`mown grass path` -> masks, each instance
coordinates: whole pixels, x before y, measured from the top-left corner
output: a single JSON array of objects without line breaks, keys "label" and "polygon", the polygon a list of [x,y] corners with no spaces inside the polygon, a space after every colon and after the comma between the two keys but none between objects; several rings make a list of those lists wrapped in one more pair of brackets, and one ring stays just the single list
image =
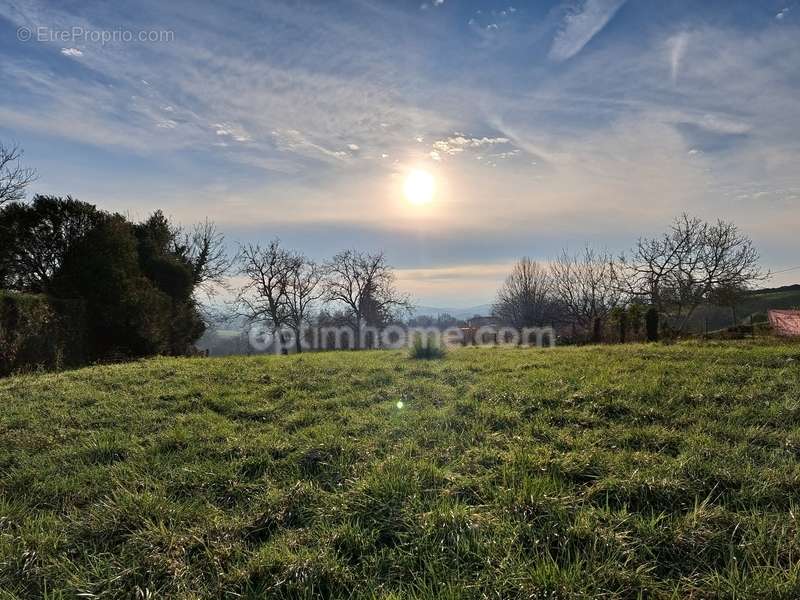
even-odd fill
[{"label": "mown grass path", "polygon": [[602,597],[713,598],[800,598],[800,345],[744,344],[522,349],[462,349],[434,361],[411,360],[401,352],[339,352],[297,356],[214,359],[164,359],[0,379],[0,597],[209,597],[541,598]]}]

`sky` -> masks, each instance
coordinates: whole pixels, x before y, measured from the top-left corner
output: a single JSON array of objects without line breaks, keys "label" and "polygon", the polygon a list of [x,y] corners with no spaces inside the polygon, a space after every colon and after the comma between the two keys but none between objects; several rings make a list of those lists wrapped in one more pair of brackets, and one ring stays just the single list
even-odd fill
[{"label": "sky", "polygon": [[[733,221],[754,240],[765,266],[777,272],[800,264],[800,0],[689,0],[441,1],[267,2],[0,0],[0,140],[18,142],[25,150],[25,162],[40,173],[30,193],[68,195],[141,220],[158,207],[181,223],[213,219],[231,245],[279,239],[320,261],[347,247],[384,252],[397,271],[399,287],[424,305],[463,307],[489,302],[514,260],[524,254],[545,262],[564,248],[576,250],[588,243],[621,253],[641,237],[663,232],[678,213]],[[432,174],[436,186],[432,203],[418,208],[403,196],[404,177],[415,168]],[[774,274],[769,286],[800,282],[800,270]]]}]

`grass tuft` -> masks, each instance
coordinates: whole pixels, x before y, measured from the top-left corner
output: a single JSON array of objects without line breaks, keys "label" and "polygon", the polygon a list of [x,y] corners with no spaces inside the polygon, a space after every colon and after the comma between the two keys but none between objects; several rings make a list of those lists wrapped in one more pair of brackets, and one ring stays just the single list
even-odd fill
[{"label": "grass tuft", "polygon": [[422,334],[416,334],[412,345],[409,350],[409,357],[413,359],[422,359],[426,360],[443,358],[447,352],[446,348],[441,342],[436,340],[433,336],[426,336]]}]

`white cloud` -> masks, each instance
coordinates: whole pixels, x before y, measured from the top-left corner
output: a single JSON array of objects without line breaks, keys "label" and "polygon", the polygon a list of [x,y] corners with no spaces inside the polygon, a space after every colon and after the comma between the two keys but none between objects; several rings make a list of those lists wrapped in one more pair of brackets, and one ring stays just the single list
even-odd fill
[{"label": "white cloud", "polygon": [[507,144],[511,141],[505,137],[496,137],[492,138],[486,137],[467,137],[459,133],[455,133],[454,135],[445,139],[435,141],[432,145],[433,150],[440,156],[444,154],[451,156],[462,152],[469,147],[471,149],[500,144]]},{"label": "white cloud", "polygon": [[60,52],[63,55],[70,57],[79,57],[83,56],[83,52],[77,48],[71,47],[69,48],[62,48]]},{"label": "white cloud", "polygon": [[723,135],[744,135],[754,132],[754,126],[737,116],[732,116],[722,112],[714,113],[686,110],[662,109],[652,108],[650,112],[651,117],[662,122],[677,125],[690,125],[709,133]]},{"label": "white cloud", "polygon": [[[446,80],[436,80],[427,69],[426,45],[406,45],[391,36],[397,21],[355,29],[319,4],[310,10],[305,3],[275,17],[295,31],[319,26],[319,35],[299,52],[293,40],[272,31],[283,52],[253,61],[248,26],[221,11],[213,25],[197,15],[203,29],[177,37],[173,44],[105,48],[102,53],[86,46],[80,62],[101,76],[84,80],[10,55],[0,62],[0,78],[10,83],[16,97],[43,98],[41,102],[24,103],[3,95],[0,125],[16,131],[37,131],[106,148],[116,146],[170,160],[172,152],[189,148],[206,149],[235,170],[237,162],[301,176],[315,167],[314,201],[302,187],[286,188],[286,217],[309,223],[324,220],[362,224],[376,195],[392,199],[386,175],[394,163],[469,155],[470,160],[446,167],[451,204],[442,190],[443,211],[457,229],[479,234],[498,222],[507,228],[503,240],[531,223],[560,223],[560,233],[592,236],[612,213],[618,227],[646,231],[640,223],[667,223],[672,212],[691,210],[761,225],[764,239],[772,240],[770,228],[783,231],[796,226],[797,192],[788,193],[774,211],[754,213],[732,202],[750,182],[787,189],[797,185],[798,143],[797,67],[800,48],[787,20],[754,30],[680,20],[691,34],[650,32],[631,45],[603,44],[540,78],[539,63],[521,72],[501,70],[485,81],[456,68]],[[217,192],[199,207],[187,190],[204,183],[177,169],[170,193],[149,195],[185,205],[185,219],[202,211],[221,221],[261,227],[281,214],[273,193],[276,178],[265,177],[263,190],[234,190],[242,210],[220,205]],[[67,191],[127,208],[144,202],[132,191],[104,197],[102,187],[119,174],[110,171],[105,181],[76,173],[62,179]],[[593,28],[570,16],[550,58],[574,56],[612,17],[596,18]],[[379,149],[381,160],[357,163],[377,183],[367,193],[359,188],[362,177],[340,177],[354,163],[347,140],[357,140],[362,148]],[[62,24],[47,20],[60,9],[51,4],[36,19],[27,12],[38,0],[29,0],[16,12],[0,5],[0,16],[28,26]],[[704,144],[706,132],[734,136],[722,152]],[[233,24],[244,33],[235,39],[219,36],[217,29],[230,31]],[[453,131],[493,131],[499,138],[471,136]],[[585,13],[604,2],[575,0]],[[396,221],[385,219],[363,226],[381,229]],[[331,198],[351,199],[346,212]],[[492,197],[492,219],[486,219],[486,197]],[[475,30],[497,19],[484,14]],[[488,66],[494,48],[481,46]],[[343,57],[356,69],[336,69]],[[504,162],[519,147],[524,158]],[[788,232],[787,247],[792,248],[794,232]],[[487,141],[508,139],[508,147]],[[76,23],[61,15],[65,28]],[[332,192],[331,182],[346,181]],[[229,176],[232,187],[245,185]],[[280,2],[268,9],[282,11]]]},{"label": "white cloud", "polygon": [[354,143],[351,143],[347,146],[349,150],[353,151],[357,151],[360,149],[359,145],[358,145]]},{"label": "white cloud", "polygon": [[516,148],[509,151],[493,154],[489,156],[500,160],[512,158],[520,154],[520,149]]},{"label": "white cloud", "polygon": [[[367,29],[341,19],[337,8],[320,5],[291,8],[278,3],[257,9],[271,22],[288,23],[293,30],[305,30],[322,22],[311,46],[278,29],[272,42],[283,51],[257,61],[248,56],[253,36],[263,36],[263,27],[221,10],[199,11],[195,25],[169,44],[105,44],[101,51],[91,52],[92,44],[82,47],[82,62],[96,75],[90,83],[13,55],[0,61],[0,76],[17,94],[33,93],[45,101],[34,103],[16,102],[4,95],[3,104],[14,128],[35,122],[35,128],[80,141],[102,145],[104,140],[137,152],[191,148],[211,151],[223,139],[237,149],[224,156],[226,160],[270,169],[279,164],[282,172],[298,172],[314,160],[342,166],[340,159],[348,157],[347,139],[358,139],[360,147],[381,146],[394,156],[403,153],[411,136],[454,128],[455,120],[435,106],[429,107],[417,100],[427,82],[419,71],[386,67],[395,63],[396,52],[418,63],[425,50],[414,44],[404,46],[400,34],[391,45],[385,42],[398,30],[396,21],[409,16],[386,7],[386,22]],[[21,26],[67,30],[76,27],[94,31],[115,15],[113,8],[99,7],[95,23],[47,0],[30,0],[19,6],[0,5],[0,17]],[[276,128],[306,132],[309,144],[277,144],[269,132]],[[177,123],[173,136],[156,135],[155,125],[167,117]],[[328,66],[343,55],[355,69],[348,73]],[[243,34],[235,39],[221,35],[219,27],[235,28]],[[299,57],[290,66],[281,61],[284,51]],[[418,94],[409,95],[408,90],[421,83]],[[139,131],[151,130],[154,137],[147,139]],[[246,150],[232,142],[249,141]],[[135,26],[133,21],[121,24]]]},{"label": "white cloud", "polygon": [[576,11],[567,15],[550,48],[549,57],[557,61],[564,61],[579,53],[588,42],[610,21],[626,0],[584,0],[582,7]]},{"label": "white cloud", "polygon": [[749,124],[720,115],[710,114],[705,114],[701,120],[697,124],[709,131],[722,134],[735,135],[741,135],[751,132],[752,128]]},{"label": "white cloud", "polygon": [[677,82],[680,66],[688,45],[690,36],[689,32],[680,32],[667,40],[667,44],[669,51],[669,55],[671,79],[674,86]]},{"label": "white cloud", "polygon": [[240,127],[225,123],[217,123],[213,125],[216,129],[216,136],[231,137],[238,142],[244,142],[251,141],[252,137]]},{"label": "white cloud", "polygon": [[322,159],[333,159],[340,161],[347,159],[350,155],[346,152],[342,151],[332,150],[319,143],[313,141],[298,130],[289,129],[287,130],[276,130],[272,132],[278,147],[285,151],[307,153]]}]

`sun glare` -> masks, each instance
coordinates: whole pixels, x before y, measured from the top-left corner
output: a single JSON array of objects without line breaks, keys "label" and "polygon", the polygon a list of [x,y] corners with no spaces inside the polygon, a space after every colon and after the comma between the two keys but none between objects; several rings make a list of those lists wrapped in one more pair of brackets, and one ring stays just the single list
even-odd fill
[{"label": "sun glare", "polygon": [[408,202],[414,205],[419,206],[428,204],[432,201],[435,189],[435,184],[433,176],[428,172],[421,170],[412,170],[406,177],[404,187],[404,193]]}]

